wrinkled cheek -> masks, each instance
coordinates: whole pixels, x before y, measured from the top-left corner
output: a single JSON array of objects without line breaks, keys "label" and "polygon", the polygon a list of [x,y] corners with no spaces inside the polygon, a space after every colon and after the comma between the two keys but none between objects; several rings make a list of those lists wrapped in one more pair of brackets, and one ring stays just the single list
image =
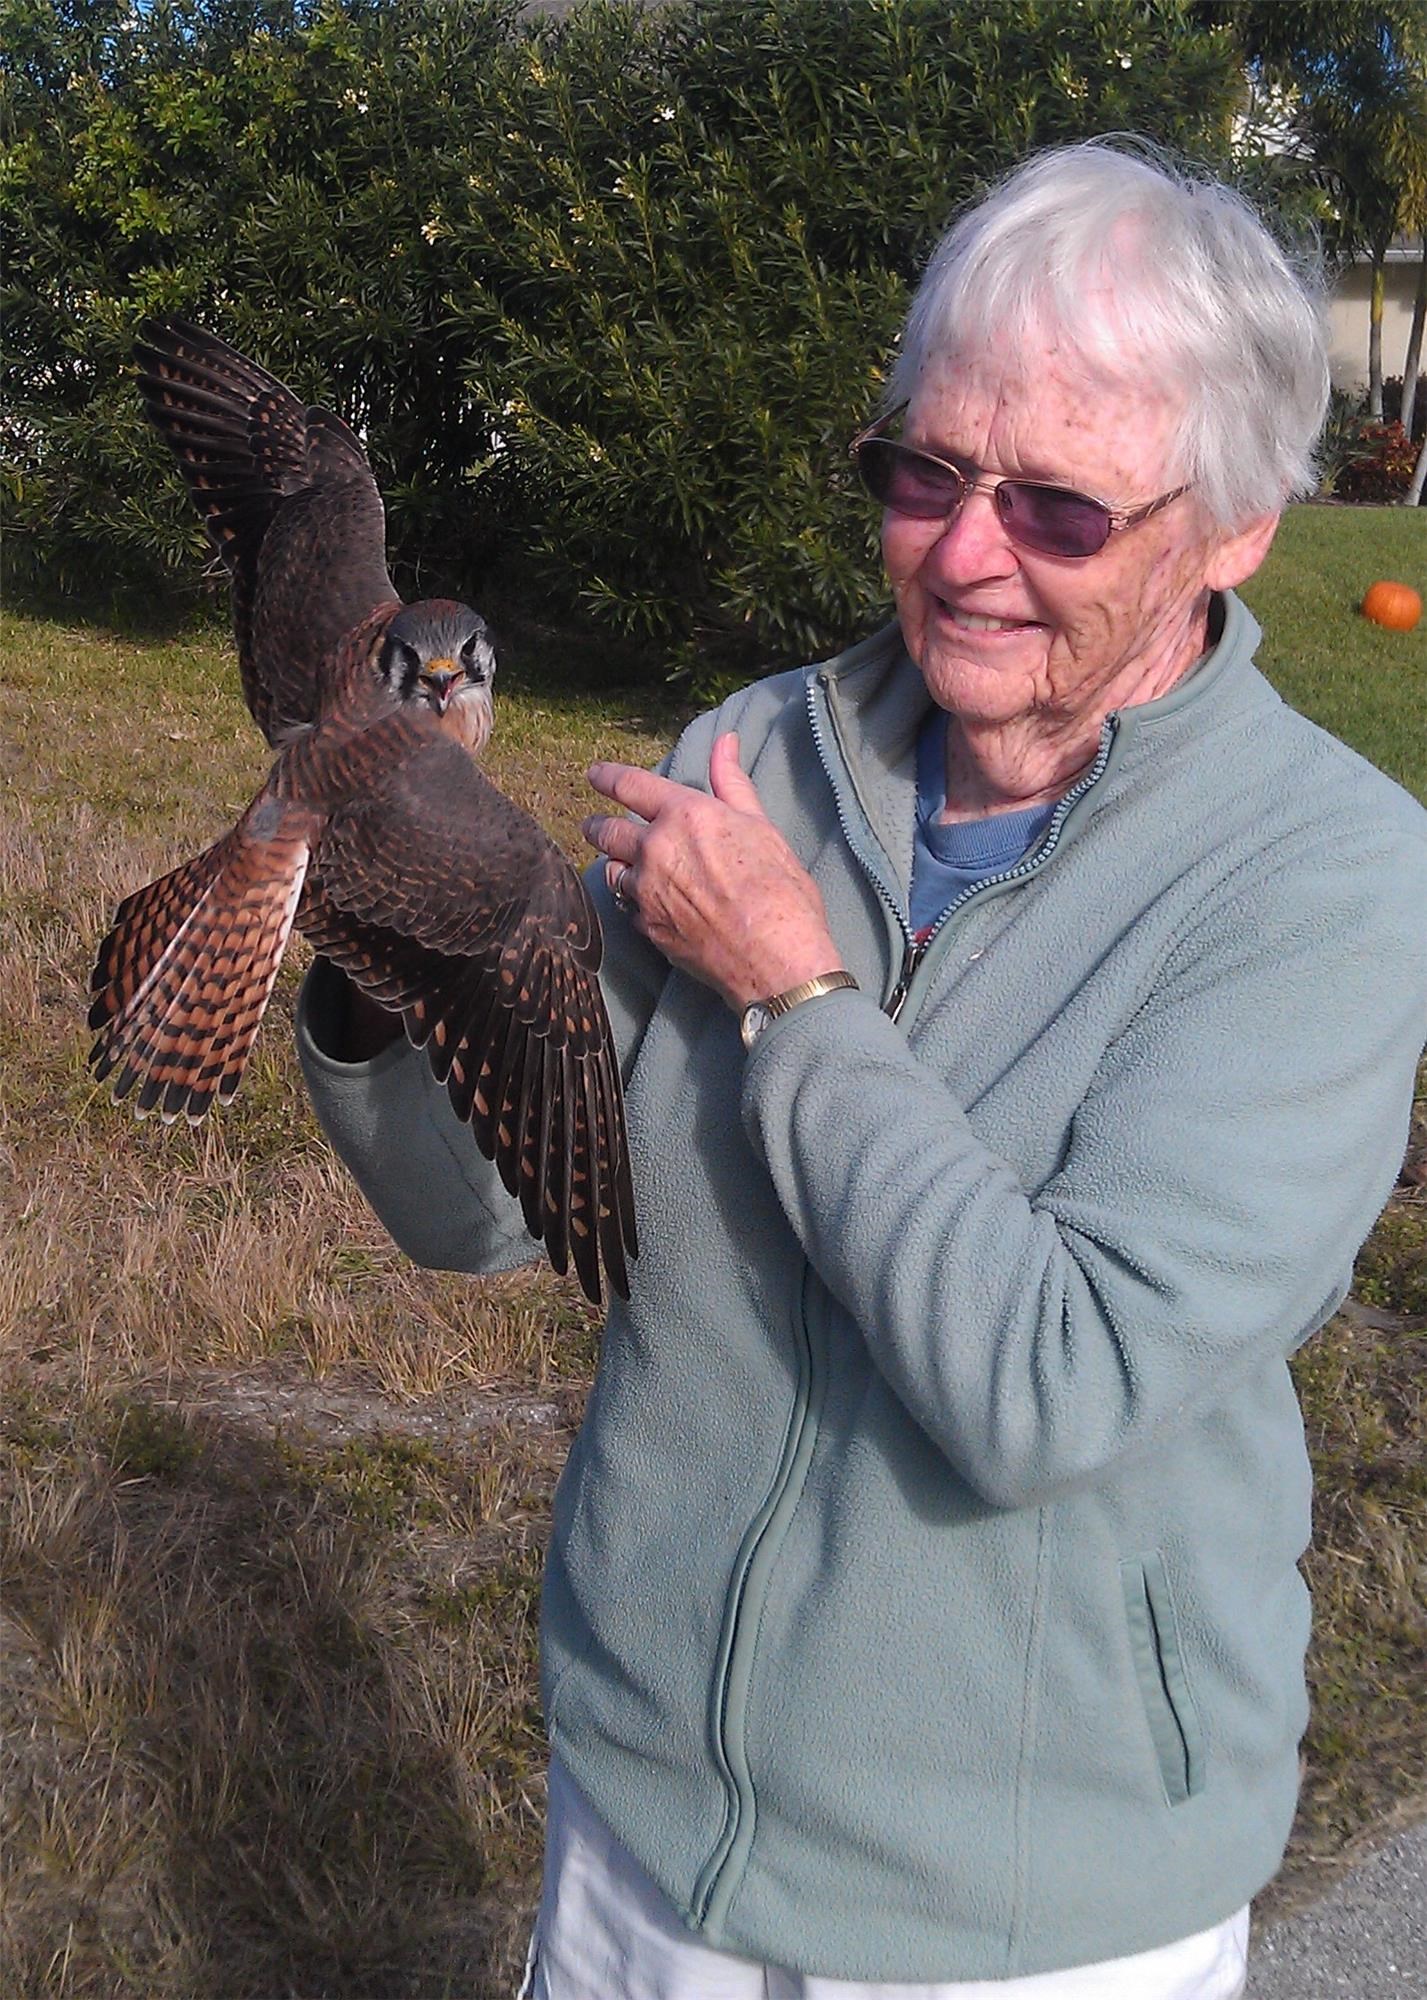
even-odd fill
[{"label": "wrinkled cheek", "polygon": [[1203,587],[1203,565],[1197,551],[1187,555],[1180,550],[1166,548],[1159,551],[1149,565],[1139,593],[1141,605],[1149,612],[1171,613],[1196,599]]},{"label": "wrinkled cheek", "polygon": [[889,572],[893,600],[908,648],[915,658],[920,658],[920,651],[924,642],[933,603],[931,595],[921,579],[919,568]]},{"label": "wrinkled cheek", "polygon": [[882,539],[883,565],[900,615],[915,615],[916,602],[924,595],[924,587],[919,579],[923,564],[934,542],[927,536],[925,525],[897,521],[884,528]]}]

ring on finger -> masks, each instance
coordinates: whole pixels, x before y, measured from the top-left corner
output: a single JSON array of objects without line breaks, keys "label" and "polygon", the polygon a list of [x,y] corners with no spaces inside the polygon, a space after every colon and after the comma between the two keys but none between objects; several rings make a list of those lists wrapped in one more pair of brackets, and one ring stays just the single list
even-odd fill
[{"label": "ring on finger", "polygon": [[630,864],[623,864],[612,885],[612,896],[616,907],[626,914],[632,913],[637,906],[627,886],[631,870]]}]

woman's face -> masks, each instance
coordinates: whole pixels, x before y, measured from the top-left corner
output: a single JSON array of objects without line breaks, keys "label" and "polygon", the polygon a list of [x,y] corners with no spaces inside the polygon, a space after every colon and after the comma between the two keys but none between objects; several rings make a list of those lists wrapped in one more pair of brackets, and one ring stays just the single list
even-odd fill
[{"label": "woman's face", "polygon": [[[1110,708],[1163,691],[1202,652],[1208,592],[1240,581],[1258,565],[1272,537],[1273,518],[1238,536],[1213,528],[1191,492],[1136,526],[1113,533],[1102,551],[1085,559],[1056,558],[1018,547],[1003,530],[988,493],[977,492],[948,524],[885,513],[882,548],[907,646],[937,704],[976,727],[1040,719],[1058,733],[1082,720],[1097,722]],[[977,466],[993,477],[1016,476],[1067,486],[1125,511],[1156,499],[1180,483],[1172,466],[1179,404],[1151,384],[1134,388],[1094,383],[1048,340],[1038,351],[929,365],[906,412],[905,441]]]}]

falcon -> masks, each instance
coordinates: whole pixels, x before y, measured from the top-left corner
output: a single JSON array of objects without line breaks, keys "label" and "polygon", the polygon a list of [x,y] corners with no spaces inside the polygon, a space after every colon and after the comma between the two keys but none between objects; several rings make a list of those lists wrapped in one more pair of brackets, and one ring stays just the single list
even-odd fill
[{"label": "falcon", "polygon": [[466,604],[439,599],[403,604],[386,571],[384,505],[359,440],[339,417],[303,402],[261,366],[189,322],[146,322],[135,352],[147,416],[167,440],[229,576],[241,686],[249,709],[276,754],[266,782],[233,828],[204,852],[126,898],[99,950],[91,984],[92,1067],[141,1112],[197,1120],[236,1092],[294,925],[367,994],[397,1015],[501,1177],[558,1272],[572,1265],[588,1298],[600,1304],[603,1278],[623,1297],[638,1243],[617,1055],[597,978],[603,948],[598,918],[582,881],[539,824],[484,777],[475,760],[491,733],[494,653],[486,622]]}]

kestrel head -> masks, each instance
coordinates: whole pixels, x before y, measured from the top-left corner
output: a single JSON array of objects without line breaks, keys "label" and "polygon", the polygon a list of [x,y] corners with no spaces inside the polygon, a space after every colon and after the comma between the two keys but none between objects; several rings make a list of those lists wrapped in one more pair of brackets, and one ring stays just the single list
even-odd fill
[{"label": "kestrel head", "polygon": [[403,608],[385,629],[377,670],[397,702],[424,702],[446,728],[473,753],[479,752],[489,737],[493,721],[492,684],[496,662],[489,630],[478,612],[456,600],[425,600]]}]

